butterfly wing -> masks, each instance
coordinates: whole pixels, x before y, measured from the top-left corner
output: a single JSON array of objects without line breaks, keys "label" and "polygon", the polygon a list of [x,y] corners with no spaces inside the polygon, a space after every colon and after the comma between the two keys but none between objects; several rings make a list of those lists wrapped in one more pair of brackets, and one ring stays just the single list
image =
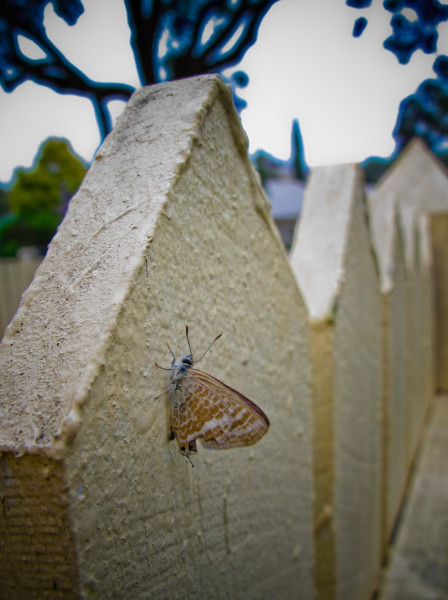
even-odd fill
[{"label": "butterfly wing", "polygon": [[176,392],[182,394],[181,400],[171,404],[171,427],[181,449],[192,450],[195,446],[195,440],[199,438],[205,448],[222,449],[249,446],[260,440],[269,428],[269,420],[262,410],[253,402],[238,392],[207,373],[191,368],[184,375],[181,391]]}]

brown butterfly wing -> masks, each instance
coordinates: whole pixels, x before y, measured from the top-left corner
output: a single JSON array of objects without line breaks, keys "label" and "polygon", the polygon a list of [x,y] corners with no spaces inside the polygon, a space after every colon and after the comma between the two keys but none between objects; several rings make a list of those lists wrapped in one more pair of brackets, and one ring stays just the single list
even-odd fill
[{"label": "brown butterfly wing", "polygon": [[200,439],[204,448],[223,449],[248,446],[254,444],[262,438],[269,428],[269,420],[262,410],[254,403],[238,392],[206,373],[190,368],[184,377],[182,387],[183,401],[177,410],[173,410],[171,416],[171,425],[180,447],[188,448],[196,439]]}]

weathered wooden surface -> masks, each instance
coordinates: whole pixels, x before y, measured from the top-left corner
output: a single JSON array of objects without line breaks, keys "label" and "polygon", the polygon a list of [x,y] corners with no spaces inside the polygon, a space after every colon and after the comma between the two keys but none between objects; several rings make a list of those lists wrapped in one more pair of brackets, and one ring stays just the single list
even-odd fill
[{"label": "weathered wooden surface", "polygon": [[380,525],[381,451],[381,397],[382,381],[381,358],[381,305],[378,278],[366,220],[363,184],[359,169],[352,165],[317,168],[312,173],[306,190],[303,209],[291,256],[291,262],[302,290],[311,321],[311,335],[314,405],[314,448],[316,583],[318,598],[370,599],[376,585],[379,568],[381,529]]},{"label": "weathered wooden surface", "polygon": [[448,410],[448,397],[439,396],[434,403],[418,457],[414,475],[400,522],[396,540],[391,549],[390,563],[384,573],[381,600],[446,600],[448,590]]},{"label": "weathered wooden surface", "polygon": [[29,454],[18,457],[7,451],[0,458],[1,471],[0,486],[2,510],[0,514],[0,600],[20,598],[74,600],[80,597],[80,593],[77,569],[76,546],[70,519],[68,489],[63,466],[59,461],[41,455]]},{"label": "weathered wooden surface", "polygon": [[[13,461],[17,484],[29,473],[20,461],[32,454],[55,461],[62,470],[68,503],[49,504],[47,510],[61,544],[67,539],[67,586],[89,598],[312,598],[313,592],[311,409],[309,335],[306,311],[270,214],[267,200],[247,158],[245,138],[231,100],[231,93],[216,76],[204,76],[138,90],[99,152],[63,222],[0,347],[0,445],[3,467]],[[166,397],[155,398],[167,388],[167,375],[153,364],[171,365],[167,341],[176,354],[187,351],[184,330],[187,322],[196,357],[221,330],[224,335],[203,360],[201,367],[256,401],[273,423],[266,437],[254,447],[220,452],[199,449],[192,469],[168,437]],[[45,557],[25,537],[7,557],[16,566],[5,574],[18,599],[33,597],[28,588],[40,589],[41,597],[57,597],[58,580],[36,581],[36,564],[59,561],[63,547]],[[0,515],[1,536],[26,513],[7,500]],[[22,527],[38,531],[40,514],[31,511]],[[71,523],[68,538],[60,537],[66,522]],[[28,504],[26,489],[17,503]],[[43,471],[38,481],[46,490]]]}]

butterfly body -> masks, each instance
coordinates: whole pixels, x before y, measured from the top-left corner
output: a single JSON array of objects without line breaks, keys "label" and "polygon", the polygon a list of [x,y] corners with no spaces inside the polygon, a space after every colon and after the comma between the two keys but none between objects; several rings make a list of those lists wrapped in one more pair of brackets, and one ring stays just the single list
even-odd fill
[{"label": "butterfly body", "polygon": [[253,445],[262,438],[269,428],[269,420],[262,410],[253,402],[238,392],[212,376],[194,368],[195,362],[191,353],[187,355],[183,354],[180,360],[176,361],[173,355],[168,393],[170,413],[170,429],[171,437],[177,440],[181,453],[188,459],[191,452],[197,452],[196,442],[198,438],[206,449],[226,449]]}]

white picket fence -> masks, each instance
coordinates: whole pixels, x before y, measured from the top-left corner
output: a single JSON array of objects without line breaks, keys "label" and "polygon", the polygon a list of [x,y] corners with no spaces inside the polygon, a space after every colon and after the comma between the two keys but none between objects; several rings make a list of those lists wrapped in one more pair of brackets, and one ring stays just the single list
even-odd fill
[{"label": "white picket fence", "polygon": [[[0,345],[0,439],[3,509],[0,515],[0,548],[6,548],[8,560],[0,560],[0,581],[6,598],[307,598],[369,600],[378,585],[381,565],[400,506],[433,390],[444,383],[434,373],[433,335],[447,319],[442,298],[433,313],[432,256],[431,231],[448,210],[448,179],[444,170],[419,142],[412,143],[366,201],[360,168],[350,165],[317,168],[310,175],[290,257],[285,253],[265,195],[247,157],[246,140],[228,90],[217,76],[203,76],[137,90],[100,150]],[[256,402],[270,418],[270,430],[256,446],[218,452],[199,447],[191,467],[169,436],[165,372],[153,365],[170,366],[167,341],[176,355],[188,351],[184,330],[188,322],[193,353],[197,358],[218,333],[223,332],[200,366]]]}]

